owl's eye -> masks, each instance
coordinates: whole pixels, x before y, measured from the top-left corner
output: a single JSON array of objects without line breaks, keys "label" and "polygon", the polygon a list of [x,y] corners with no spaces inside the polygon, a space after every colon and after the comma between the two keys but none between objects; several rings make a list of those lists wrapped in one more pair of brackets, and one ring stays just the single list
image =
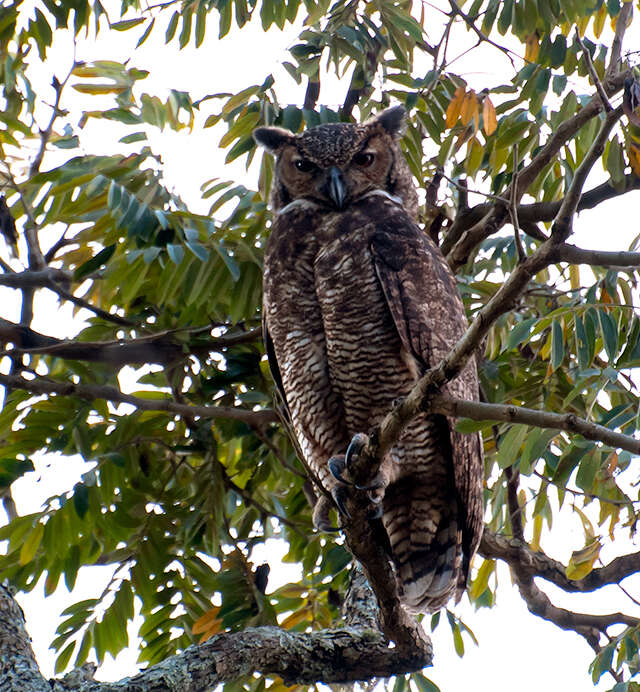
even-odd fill
[{"label": "owl's eye", "polygon": [[361,167],[368,167],[373,163],[374,159],[374,154],[370,152],[360,152],[353,157],[353,162],[357,165]]},{"label": "owl's eye", "polygon": [[306,159],[300,159],[295,161],[295,167],[300,171],[306,173],[313,171],[316,167],[314,163]]}]

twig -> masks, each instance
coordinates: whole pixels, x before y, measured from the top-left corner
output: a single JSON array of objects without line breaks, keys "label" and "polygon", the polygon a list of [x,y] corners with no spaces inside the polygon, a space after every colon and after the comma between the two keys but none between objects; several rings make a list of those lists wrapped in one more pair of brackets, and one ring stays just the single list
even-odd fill
[{"label": "twig", "polygon": [[52,107],[52,114],[46,129],[40,131],[40,147],[29,169],[29,177],[34,176],[40,169],[47,146],[53,132],[53,125],[61,112],[59,107],[63,90],[72,74],[75,67],[75,40],[74,43],[74,59],[70,70],[62,82],[61,82],[54,76],[52,84],[56,94],[55,101]]},{"label": "twig", "polygon": [[169,399],[159,400],[146,399],[132,395],[125,394],[115,387],[99,385],[84,385],[40,379],[28,380],[22,377],[0,374],[0,385],[23,390],[36,394],[54,394],[64,396],[72,396],[88,400],[103,399],[116,403],[124,403],[129,404],[141,410],[163,411],[180,415],[196,416],[207,419],[225,419],[241,421],[254,426],[259,426],[279,421],[274,411],[266,409],[255,411],[238,408],[181,404]]},{"label": "twig", "polygon": [[614,126],[623,114],[623,108],[622,105],[606,114],[605,119],[599,132],[587,153],[575,172],[572,181],[555,218],[551,231],[551,239],[556,242],[564,242],[572,232],[573,218],[576,212],[584,184],[593,166],[603,153],[606,142]]},{"label": "twig", "polygon": [[514,231],[514,238],[518,256],[518,261],[521,262],[526,258],[526,253],[520,235],[520,227],[518,217],[517,204],[517,200],[516,196],[518,187],[517,182],[519,161],[518,154],[518,146],[516,141],[513,150],[513,171],[510,189],[511,193],[509,203],[509,212]]},{"label": "twig", "polygon": [[58,284],[54,280],[50,280],[46,283],[46,287],[57,294],[62,298],[80,307],[88,310],[105,320],[123,326],[136,326],[136,322],[127,319],[106,311],[94,305],[83,299],[78,297]]},{"label": "twig", "polygon": [[515,64],[511,50],[495,42],[485,35],[481,30],[477,28],[473,19],[463,12],[455,0],[448,0],[454,14],[460,16],[474,33],[478,36],[479,43],[486,42],[504,53],[510,61],[515,70]]},{"label": "twig", "polygon": [[592,79],[604,108],[606,112],[610,112],[613,109],[610,103],[595,69],[592,61],[590,53],[585,46],[580,35],[579,29],[576,26],[575,37],[582,50],[588,70]]}]

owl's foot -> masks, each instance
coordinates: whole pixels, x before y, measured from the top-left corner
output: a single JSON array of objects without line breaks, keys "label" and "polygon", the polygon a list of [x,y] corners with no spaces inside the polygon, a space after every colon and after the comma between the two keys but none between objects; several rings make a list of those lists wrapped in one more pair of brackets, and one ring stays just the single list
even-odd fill
[{"label": "owl's foot", "polygon": [[340,531],[338,527],[332,525],[329,514],[333,506],[327,497],[322,496],[317,499],[314,507],[312,517],[314,527],[319,531],[333,533]]},{"label": "owl's foot", "polygon": [[353,486],[354,484],[343,476],[344,471],[347,470],[346,455],[340,455],[331,457],[327,463],[330,472],[334,478],[342,484]]}]

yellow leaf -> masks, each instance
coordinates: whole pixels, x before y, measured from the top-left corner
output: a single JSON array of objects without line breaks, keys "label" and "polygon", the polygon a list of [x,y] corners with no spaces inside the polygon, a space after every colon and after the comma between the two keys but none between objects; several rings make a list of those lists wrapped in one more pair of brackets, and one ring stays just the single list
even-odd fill
[{"label": "yellow leaf", "polygon": [[114,84],[76,84],[72,86],[77,92],[95,95],[101,95],[113,93],[119,94],[125,91],[129,87],[125,86],[121,86]]},{"label": "yellow leaf", "polygon": [[612,476],[618,465],[619,458],[617,452],[614,451],[608,456],[606,461],[607,465],[607,471],[610,476]]},{"label": "yellow leaf", "polygon": [[21,547],[19,559],[20,565],[25,565],[33,559],[42,540],[44,532],[44,524],[39,522],[31,533],[30,533]]},{"label": "yellow leaf", "polygon": [[447,128],[451,128],[457,121],[461,111],[461,109],[465,94],[465,89],[462,85],[456,88],[453,97],[447,108],[445,122]]},{"label": "yellow leaf", "polygon": [[591,17],[587,14],[587,15],[583,16],[576,20],[576,27],[581,37],[583,37]]},{"label": "yellow leaf", "polygon": [[310,621],[311,617],[311,609],[309,605],[308,605],[296,611],[295,611],[284,620],[280,625],[284,629],[290,629],[294,627],[302,622],[306,621]]},{"label": "yellow leaf", "polygon": [[495,132],[497,125],[496,110],[488,95],[483,100],[483,111],[482,113],[484,130],[487,135],[491,135]]},{"label": "yellow leaf", "polygon": [[579,265],[575,265],[571,264],[569,269],[570,277],[570,283],[572,290],[579,290],[581,283],[580,274],[580,270]]},{"label": "yellow leaf", "polygon": [[475,92],[471,89],[464,97],[461,107],[460,115],[463,125],[468,125],[474,117],[478,110],[478,101]]},{"label": "yellow leaf", "polygon": [[473,600],[477,599],[487,588],[490,575],[494,572],[496,563],[495,560],[484,560],[471,586],[470,595]]},{"label": "yellow leaf", "polygon": [[526,37],[525,46],[525,54],[524,59],[528,62],[536,62],[539,54],[540,48],[538,37],[536,33],[533,33]]},{"label": "yellow leaf", "polygon": [[598,11],[594,16],[593,31],[596,38],[599,38],[603,30],[607,14],[607,8],[606,3],[603,3]]},{"label": "yellow leaf", "polygon": [[574,551],[568,564],[566,570],[566,576],[572,580],[579,580],[583,578],[592,571],[594,563],[598,559],[601,548],[600,540],[596,539],[590,542],[582,549],[578,551]]},{"label": "yellow leaf", "polygon": [[534,517],[533,524],[533,532],[532,539],[530,545],[531,550],[536,552],[540,550],[540,542],[543,523],[543,516],[539,514]]},{"label": "yellow leaf", "polygon": [[218,620],[218,615],[220,610],[220,606],[215,606],[204,614],[192,625],[192,634],[200,634],[205,632],[210,629],[211,625]]},{"label": "yellow leaf", "polygon": [[630,164],[635,175],[640,176],[640,148],[631,142],[628,152]]}]

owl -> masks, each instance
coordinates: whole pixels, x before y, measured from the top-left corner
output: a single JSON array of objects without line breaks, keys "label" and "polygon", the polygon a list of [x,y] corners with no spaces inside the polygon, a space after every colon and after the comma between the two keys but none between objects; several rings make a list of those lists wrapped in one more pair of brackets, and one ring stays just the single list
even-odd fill
[{"label": "owl", "polygon": [[[345,475],[345,451],[389,413],[395,400],[406,395],[421,375],[441,360],[465,331],[467,323],[454,278],[438,247],[417,225],[418,197],[399,143],[405,120],[404,108],[396,105],[361,124],[326,124],[295,134],[275,126],[255,129],[254,139],[276,157],[271,199],[274,219],[264,256],[263,313],[264,338],[270,365],[305,467],[322,493],[313,515],[318,528],[328,528],[327,495],[345,513],[344,492],[353,492]],[[381,521],[401,600],[410,612],[430,612],[441,608],[454,594],[459,598],[466,585],[471,561],[482,533],[482,454],[479,435],[463,435],[455,430],[455,421],[441,415],[416,415],[387,454],[368,491],[378,510],[371,521]],[[467,399],[477,399],[478,387],[475,365],[470,362],[460,375],[443,388],[444,393]]]}]

